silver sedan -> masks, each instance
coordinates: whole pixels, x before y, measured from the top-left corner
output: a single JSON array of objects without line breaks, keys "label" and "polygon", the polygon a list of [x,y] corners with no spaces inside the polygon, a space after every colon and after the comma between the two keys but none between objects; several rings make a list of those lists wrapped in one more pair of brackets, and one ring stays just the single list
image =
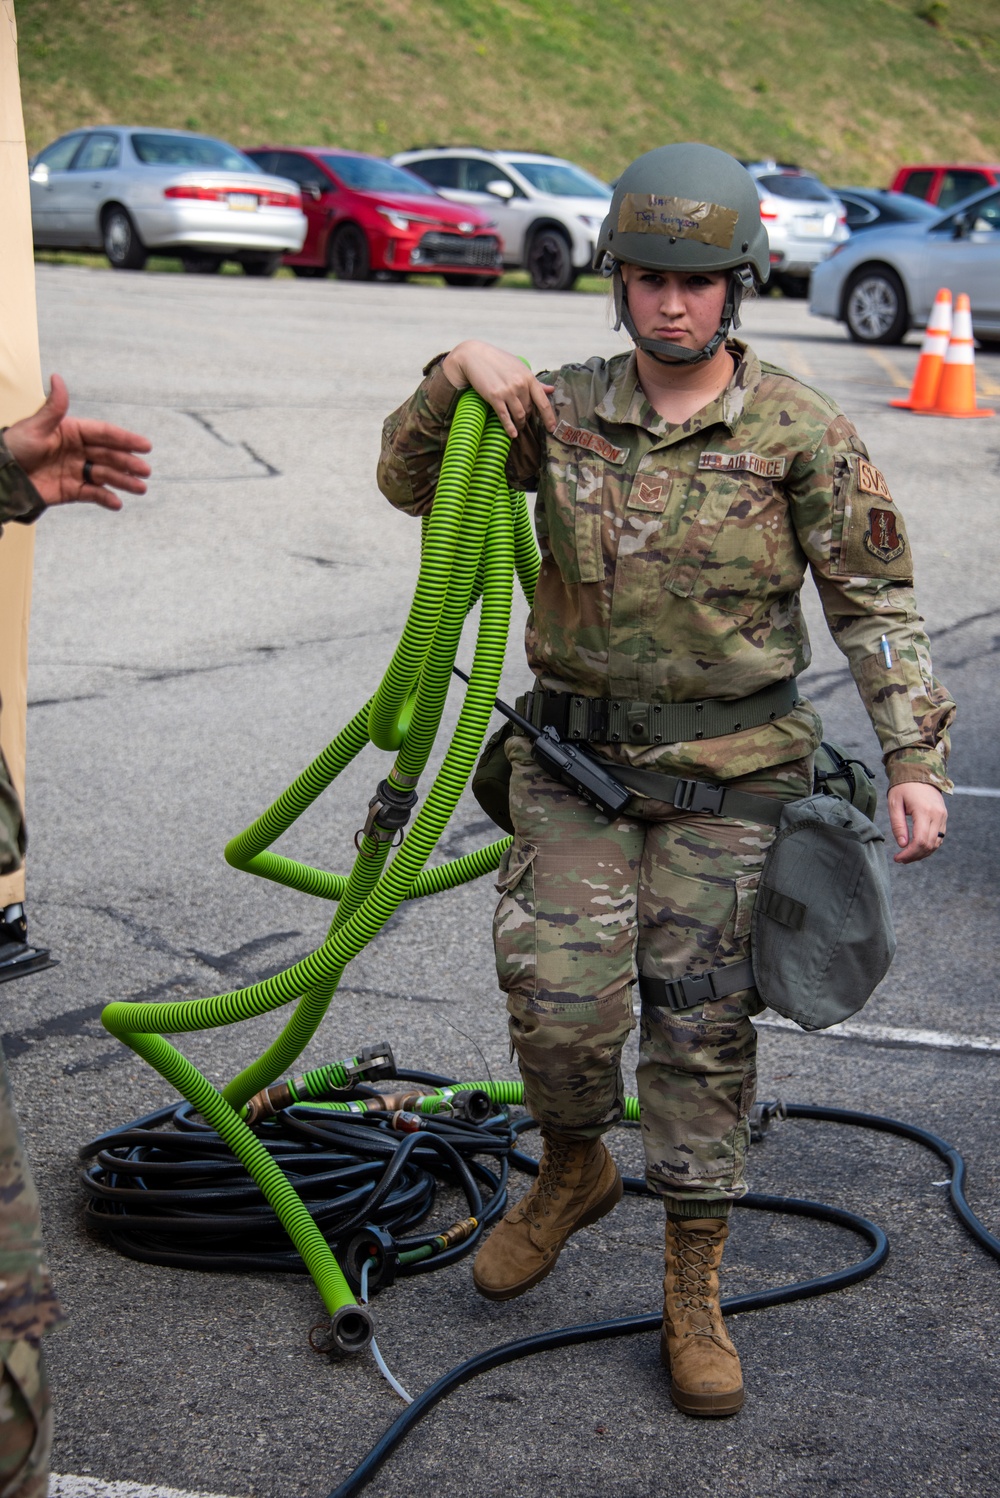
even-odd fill
[{"label": "silver sedan", "polygon": [[908,331],[925,325],[939,287],[970,295],[974,333],[983,345],[1000,348],[1000,193],[995,186],[963,201],[928,223],[898,224],[857,235],[814,270],[811,283],[810,309],[813,314],[843,321],[854,341],[871,344],[900,344]]},{"label": "silver sedan", "polygon": [[283,253],[300,251],[307,230],[298,185],[263,173],[253,161],[225,142],[181,131],[116,127],[72,131],[45,148],[29,163],[33,235],[36,248],[103,249],[114,268],[141,270],[150,254],[180,256],[186,271],[216,272],[225,259],[238,261],[248,275],[273,275]]}]

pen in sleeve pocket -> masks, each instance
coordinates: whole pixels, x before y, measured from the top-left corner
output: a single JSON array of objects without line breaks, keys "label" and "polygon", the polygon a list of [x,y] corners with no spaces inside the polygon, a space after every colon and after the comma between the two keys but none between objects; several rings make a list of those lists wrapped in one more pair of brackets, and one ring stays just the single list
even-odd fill
[{"label": "pen in sleeve pocket", "polygon": [[886,667],[891,669],[893,663],[891,651],[887,636],[883,634],[880,641],[880,645],[884,661]]}]

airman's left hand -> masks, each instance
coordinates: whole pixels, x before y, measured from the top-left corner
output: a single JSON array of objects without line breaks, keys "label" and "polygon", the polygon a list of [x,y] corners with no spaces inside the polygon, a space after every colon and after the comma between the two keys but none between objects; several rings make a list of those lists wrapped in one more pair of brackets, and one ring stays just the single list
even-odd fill
[{"label": "airman's left hand", "polygon": [[891,787],[888,793],[888,806],[891,829],[901,850],[893,856],[897,864],[913,863],[927,857],[939,848],[944,838],[948,814],[943,794],[933,786],[919,782],[908,782]]}]

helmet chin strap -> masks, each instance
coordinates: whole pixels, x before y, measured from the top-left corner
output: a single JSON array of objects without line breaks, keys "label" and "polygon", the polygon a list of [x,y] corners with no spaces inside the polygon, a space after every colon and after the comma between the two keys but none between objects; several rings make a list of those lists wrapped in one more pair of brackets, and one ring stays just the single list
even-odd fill
[{"label": "helmet chin strap", "polygon": [[615,329],[623,327],[637,347],[661,363],[678,364],[694,364],[710,360],[732,332],[740,326],[739,312],[744,292],[753,286],[753,273],[749,266],[742,266],[729,275],[726,299],[719,328],[702,349],[688,349],[666,341],[644,338],[639,334],[631,315],[620,264],[615,263],[612,274],[615,315]]}]

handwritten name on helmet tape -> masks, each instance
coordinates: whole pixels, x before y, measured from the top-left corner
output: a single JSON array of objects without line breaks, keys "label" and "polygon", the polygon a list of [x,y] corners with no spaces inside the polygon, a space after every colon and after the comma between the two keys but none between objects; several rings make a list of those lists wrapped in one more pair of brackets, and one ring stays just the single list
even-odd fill
[{"label": "handwritten name on helmet tape", "polygon": [[708,245],[728,250],[732,247],[739,215],[737,211],[709,202],[650,194],[627,193],[623,196],[619,209],[617,229],[619,233],[645,233],[692,240]]},{"label": "handwritten name on helmet tape", "polygon": [[784,476],[786,465],[785,458],[765,458],[751,452],[734,453],[706,451],[700,454],[698,464],[699,470],[710,470],[748,472],[760,477],[772,479],[779,479]]},{"label": "handwritten name on helmet tape", "polygon": [[598,433],[582,428],[573,426],[561,419],[553,434],[556,439],[570,446],[584,447],[594,452],[609,462],[617,464],[623,463],[628,455],[628,450],[615,446]]},{"label": "handwritten name on helmet tape", "polygon": [[859,459],[857,469],[857,487],[861,492],[875,496],[888,503],[893,503],[886,481],[882,473],[869,462],[863,459]]}]

